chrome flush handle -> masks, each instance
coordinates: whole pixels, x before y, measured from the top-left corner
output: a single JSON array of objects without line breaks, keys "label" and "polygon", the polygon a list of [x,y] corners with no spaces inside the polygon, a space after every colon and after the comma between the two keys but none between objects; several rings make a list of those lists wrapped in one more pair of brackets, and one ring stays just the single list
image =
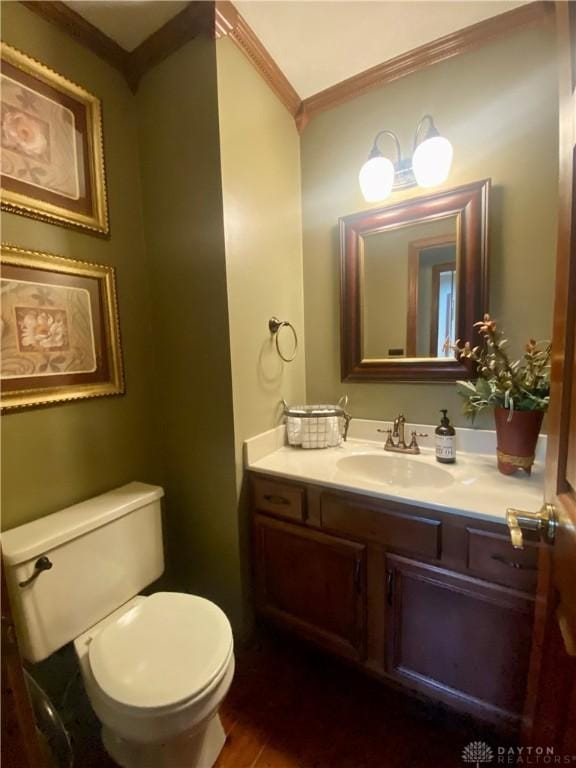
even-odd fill
[{"label": "chrome flush handle", "polygon": [[524,549],[523,531],[535,531],[539,533],[542,541],[550,544],[553,543],[557,526],[557,519],[556,510],[553,504],[545,503],[538,512],[529,512],[512,508],[507,508],[507,522],[510,532],[512,544],[515,549]]}]

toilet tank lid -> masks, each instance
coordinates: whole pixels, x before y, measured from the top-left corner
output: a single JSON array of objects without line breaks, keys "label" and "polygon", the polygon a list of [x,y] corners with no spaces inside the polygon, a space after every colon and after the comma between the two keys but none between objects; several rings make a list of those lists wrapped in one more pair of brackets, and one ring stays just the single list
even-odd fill
[{"label": "toilet tank lid", "polygon": [[66,542],[74,539],[159,499],[165,494],[162,487],[135,481],[13,529],[3,532],[1,536],[2,554],[7,565],[15,565],[32,559]]}]

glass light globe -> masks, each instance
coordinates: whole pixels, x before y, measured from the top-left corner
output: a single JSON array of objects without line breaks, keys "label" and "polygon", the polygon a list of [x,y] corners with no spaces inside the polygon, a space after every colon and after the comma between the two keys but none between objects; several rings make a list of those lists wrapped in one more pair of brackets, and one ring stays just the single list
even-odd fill
[{"label": "glass light globe", "polygon": [[389,159],[382,156],[377,156],[369,159],[362,167],[359,174],[359,181],[362,193],[367,202],[374,202],[382,200],[388,196],[392,189],[394,178],[394,167],[392,163]]},{"label": "glass light globe", "polygon": [[450,171],[453,154],[452,144],[445,137],[436,136],[425,140],[419,144],[414,152],[412,160],[412,168],[418,185],[425,188],[437,186],[446,180]]}]

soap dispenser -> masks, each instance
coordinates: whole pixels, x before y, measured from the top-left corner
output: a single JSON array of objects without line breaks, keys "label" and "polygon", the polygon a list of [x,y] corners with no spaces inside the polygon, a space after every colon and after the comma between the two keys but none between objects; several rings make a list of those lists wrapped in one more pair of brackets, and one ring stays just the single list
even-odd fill
[{"label": "soap dispenser", "polygon": [[441,412],[443,415],[441,419],[440,424],[435,431],[436,460],[441,463],[455,463],[456,459],[455,438],[456,433],[454,428],[450,423],[446,409],[442,409]]}]

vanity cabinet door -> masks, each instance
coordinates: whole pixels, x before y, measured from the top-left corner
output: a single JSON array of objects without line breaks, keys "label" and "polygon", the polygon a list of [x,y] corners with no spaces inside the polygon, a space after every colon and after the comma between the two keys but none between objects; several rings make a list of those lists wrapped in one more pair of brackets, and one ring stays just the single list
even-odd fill
[{"label": "vanity cabinet door", "polygon": [[402,684],[465,712],[499,724],[514,726],[519,723],[524,700],[533,616],[533,600],[524,593],[435,567],[396,556],[387,556],[387,610],[386,663],[388,675]]},{"label": "vanity cabinet door", "polygon": [[364,545],[346,541],[342,539],[272,519],[263,515],[254,515],[256,606],[258,612],[292,629],[318,644],[340,655],[357,660],[364,659],[365,650],[366,554]]}]

